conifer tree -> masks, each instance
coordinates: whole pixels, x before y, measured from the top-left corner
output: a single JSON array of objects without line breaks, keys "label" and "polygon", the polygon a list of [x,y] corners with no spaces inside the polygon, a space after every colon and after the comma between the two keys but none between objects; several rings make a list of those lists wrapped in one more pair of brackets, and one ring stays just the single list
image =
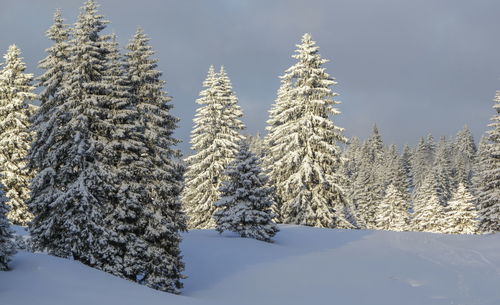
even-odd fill
[{"label": "conifer tree", "polygon": [[401,157],[401,161],[407,177],[407,182],[410,189],[413,187],[412,166],[411,167],[412,153],[411,148],[406,144],[405,144],[403,149],[403,153]]},{"label": "conifer tree", "polygon": [[453,144],[453,152],[454,156],[453,160],[453,175],[454,179],[452,180],[453,188],[457,187],[460,182],[467,186],[471,184],[473,165],[475,161],[477,150],[472,134],[468,126],[464,126],[462,130],[457,133],[455,140]]},{"label": "conifer tree", "polygon": [[[39,128],[47,127],[50,133],[45,135],[49,140],[49,145],[43,149],[47,152],[38,155],[42,160],[33,162],[38,172],[31,185],[32,196],[29,201],[29,206],[35,217],[30,226],[33,245],[36,250],[45,251],[57,256],[73,258],[93,267],[103,268],[103,259],[110,254],[108,244],[110,233],[103,223],[104,214],[109,210],[109,198],[114,190],[112,169],[103,156],[103,150],[111,132],[105,120],[110,111],[110,105],[108,97],[109,86],[104,77],[107,72],[106,56],[110,52],[107,48],[107,37],[100,34],[107,22],[97,11],[97,5],[92,1],[87,1],[82,9],[74,28],[68,51],[69,57],[62,83],[56,92],[60,95],[59,109],[51,114],[58,117],[47,120],[47,124],[40,124]],[[37,143],[43,143],[45,139],[39,139]]]},{"label": "conifer tree", "polygon": [[225,172],[228,180],[223,182],[220,189],[221,195],[220,199],[215,204],[219,209],[214,213],[214,217],[216,224],[216,230],[221,233],[226,230],[235,232],[244,237],[254,238],[262,241],[271,242],[271,238],[280,230],[272,220],[273,215],[271,211],[272,201],[271,194],[273,189],[266,187],[267,177],[261,173],[260,165],[256,156],[249,151],[248,144],[242,141],[240,145],[239,151],[233,162],[229,164]]},{"label": "conifer tree", "polygon": [[446,223],[447,227],[445,233],[463,234],[473,234],[477,233],[478,227],[478,216],[475,204],[475,198],[469,193],[464,184],[460,183],[453,195],[450,201],[446,213]]},{"label": "conifer tree", "polygon": [[442,195],[438,186],[434,172],[430,172],[426,177],[419,188],[416,191],[413,207],[414,212],[412,216],[412,227],[414,231],[432,232],[436,233],[445,231],[445,213],[442,200]]},{"label": "conifer tree", "polygon": [[384,197],[378,206],[378,210],[376,216],[377,228],[381,230],[404,231],[408,229],[410,217],[408,210],[407,196],[391,183],[387,189]]},{"label": "conifer tree", "polygon": [[484,146],[481,152],[479,169],[476,188],[478,193],[480,228],[481,232],[496,232],[500,231],[500,91],[497,91],[494,101],[494,114],[489,125],[492,128],[487,132],[489,141]]},{"label": "conifer tree", "polygon": [[439,188],[442,195],[442,203],[446,206],[446,202],[450,199],[452,190],[452,166],[450,158],[450,152],[448,148],[448,144],[444,136],[440,141],[437,147],[436,152],[436,156],[434,161],[433,170],[435,172],[436,178],[437,187]]},{"label": "conifer tree", "polygon": [[434,162],[434,145],[432,135],[429,135],[426,141],[423,137],[422,137],[414,153],[412,160],[412,173],[414,188],[414,190],[418,189],[423,182],[427,175],[431,170],[431,168]]},{"label": "conifer tree", "polygon": [[337,83],[326,72],[322,65],[328,61],[320,57],[318,47],[309,34],[305,34],[293,58],[298,62],[288,69],[282,79],[282,86],[278,94],[278,100],[271,112],[268,140],[270,156],[266,166],[275,163],[267,169],[281,205],[280,216],[282,222],[321,227],[353,227],[347,219],[348,211],[346,196],[342,188],[344,176],[341,172],[342,156],[337,143],[344,143],[348,140],[342,135],[343,129],[335,125],[330,117],[340,114],[334,106],[339,103],[333,99],[337,95],[329,88]]},{"label": "conifer tree", "polygon": [[378,206],[384,196],[385,186],[386,182],[384,178],[385,168],[385,160],[383,143],[377,127],[375,124],[371,135],[364,144],[361,150],[361,158],[359,168],[356,179],[353,184],[353,189],[352,198],[356,211],[356,217],[358,225],[362,228],[371,229],[377,229],[377,224],[376,215],[378,210]]},{"label": "conifer tree", "polygon": [[[6,217],[9,207],[2,198],[0,201],[0,271],[4,271],[9,269],[8,265],[12,256],[16,253],[15,245],[12,239],[12,231],[10,228],[10,223]],[[2,196],[3,199],[3,193]]]},{"label": "conifer tree", "polygon": [[123,229],[130,241],[125,252],[124,263],[126,270],[126,276],[154,289],[176,293],[183,287],[182,282],[184,266],[179,246],[182,238],[180,232],[186,230],[186,218],[182,208],[180,197],[184,168],[179,164],[180,152],[175,146],[179,141],[172,136],[179,120],[170,114],[172,106],[171,99],[164,90],[165,82],[160,79],[162,74],[157,68],[157,60],[150,58],[155,54],[149,43],[149,39],[140,28],[127,46],[128,51],[125,55],[126,84],[133,108],[137,110],[130,118],[135,125],[129,132],[136,148],[126,144],[133,162],[127,172],[127,160],[121,160],[125,184],[122,185],[120,202],[124,200],[129,201],[129,206],[124,208],[121,218],[121,223],[132,222],[127,229],[118,223],[118,229]]},{"label": "conifer tree", "polygon": [[26,204],[29,197],[29,184],[33,174],[26,166],[27,162],[26,158],[30,147],[33,135],[29,132],[30,125],[29,118],[33,111],[33,107],[27,103],[36,99],[36,95],[32,92],[36,89],[32,85],[33,75],[24,73],[26,67],[21,57],[21,52],[17,46],[11,45],[4,57],[3,67],[0,72],[0,182],[4,185],[10,208],[7,216],[14,224],[27,225],[33,217]]},{"label": "conifer tree", "polygon": [[219,190],[221,183],[225,180],[224,171],[228,165],[234,158],[238,150],[238,144],[244,137],[239,133],[245,128],[241,121],[242,113],[237,103],[237,97],[233,92],[229,79],[223,67],[217,74],[212,65],[209,70],[197,103],[201,105],[197,110],[191,135],[191,144],[195,153],[186,159],[187,167],[185,187],[183,197],[186,212],[189,218],[189,227],[201,229],[214,228],[215,224],[213,217],[216,208],[214,204],[219,198]]}]

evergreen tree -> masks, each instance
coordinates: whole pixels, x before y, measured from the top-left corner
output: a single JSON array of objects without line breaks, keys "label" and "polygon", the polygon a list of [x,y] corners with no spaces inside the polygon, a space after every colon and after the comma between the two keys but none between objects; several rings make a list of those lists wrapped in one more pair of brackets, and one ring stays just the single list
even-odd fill
[{"label": "evergreen tree", "polygon": [[408,205],[404,195],[398,188],[391,184],[390,184],[387,189],[384,197],[378,207],[378,211],[376,216],[377,228],[381,230],[403,231],[407,230],[409,224],[410,216],[408,212]]},{"label": "evergreen tree", "polygon": [[412,167],[411,163],[412,159],[412,152],[410,147],[406,144],[405,144],[403,149],[403,153],[401,157],[401,161],[406,174],[407,180],[408,185],[410,189],[413,187]]},{"label": "evergreen tree", "polygon": [[326,72],[322,65],[328,61],[320,57],[318,48],[309,34],[305,34],[293,58],[298,62],[288,69],[282,79],[282,86],[278,94],[278,100],[271,112],[268,140],[270,157],[266,163],[271,180],[276,190],[276,195],[281,197],[277,201],[282,205],[279,210],[281,220],[285,223],[289,223],[321,227],[353,227],[347,219],[348,211],[347,201],[342,187],[344,177],[341,172],[342,157],[338,142],[344,143],[348,140],[342,135],[343,129],[334,125],[330,117],[340,113],[334,106],[339,103],[333,99],[337,95],[329,88],[336,83]]},{"label": "evergreen tree", "polygon": [[353,184],[352,189],[353,189],[352,198],[356,211],[356,217],[358,225],[362,228],[371,229],[377,229],[377,224],[376,215],[378,210],[378,206],[384,195],[386,180],[384,176],[386,163],[383,143],[377,127],[375,124],[371,135],[364,144],[361,150],[361,155],[359,168],[356,179]]},{"label": "evergreen tree", "polygon": [[496,232],[500,231],[500,91],[497,91],[494,101],[494,107],[495,113],[491,120],[493,122],[488,125],[492,128],[487,132],[489,142],[485,144],[481,152],[477,186],[479,207],[480,230],[484,232]]},{"label": "evergreen tree", "polygon": [[412,216],[412,226],[415,231],[433,232],[436,233],[445,231],[445,214],[442,199],[442,195],[436,181],[437,180],[435,175],[432,171],[426,177],[419,188],[417,189],[414,201],[414,207],[413,205],[414,212]]},{"label": "evergreen tree", "polygon": [[3,198],[0,202],[0,271],[4,271],[9,269],[8,266],[10,259],[16,252],[14,243],[12,239],[13,238],[12,234],[12,230],[10,228],[10,224],[6,217],[9,208],[6,204]]},{"label": "evergreen tree", "polygon": [[187,214],[189,218],[189,227],[202,229],[215,227],[213,215],[216,209],[214,204],[219,198],[219,189],[222,182],[225,178],[223,173],[227,166],[233,159],[238,150],[238,143],[244,138],[239,132],[245,128],[241,121],[242,113],[237,103],[237,99],[231,88],[231,84],[223,68],[216,74],[212,65],[209,70],[197,103],[201,105],[198,109],[194,120],[195,124],[191,134],[191,144],[195,154],[185,159],[188,165],[185,177],[186,183],[183,198]]},{"label": "evergreen tree", "polygon": [[[126,84],[133,107],[138,111],[130,117],[135,125],[130,132],[136,148],[130,146],[124,147],[134,153],[130,155],[132,163],[127,172],[127,159],[121,159],[122,172],[126,183],[122,185],[120,202],[126,199],[130,205],[122,209],[121,223],[116,229],[123,229],[129,240],[125,253],[124,262],[126,276],[154,289],[176,293],[181,289],[184,266],[179,246],[182,238],[179,231],[186,231],[186,218],[183,212],[180,197],[184,169],[177,160],[181,155],[179,150],[174,147],[179,141],[172,136],[179,120],[169,113],[172,107],[171,100],[164,90],[165,82],[160,79],[162,74],[157,68],[157,60],[150,58],[155,54],[149,43],[149,38],[139,29],[128,45],[125,57]],[[131,223],[128,229],[122,226],[127,223]]]},{"label": "evergreen tree", "polygon": [[448,208],[446,212],[446,221],[447,227],[446,233],[463,234],[473,234],[477,233],[478,227],[478,216],[475,204],[475,199],[467,190],[464,184],[460,183],[449,202]]},{"label": "evergreen tree", "polygon": [[439,188],[442,195],[442,201],[445,206],[446,202],[450,199],[452,190],[452,167],[450,157],[450,152],[448,148],[448,144],[444,136],[440,141],[437,148],[436,152],[436,156],[434,162],[433,171],[435,172],[436,178],[437,187]]},{"label": "evergreen tree", "polygon": [[455,140],[453,144],[453,152],[454,156],[453,161],[453,188],[457,187],[460,182],[467,186],[471,184],[473,165],[474,164],[477,151],[477,149],[471,132],[466,125],[462,130],[457,133]]},{"label": "evergreen tree", "polygon": [[26,225],[30,222],[33,216],[28,210],[26,203],[29,197],[29,183],[33,175],[26,165],[26,159],[32,140],[32,135],[29,130],[30,125],[29,118],[33,110],[33,106],[27,104],[37,98],[33,92],[35,88],[31,85],[34,75],[24,73],[26,67],[20,56],[20,49],[12,44],[4,56],[3,68],[0,72],[0,182],[4,185],[8,199],[7,203],[10,207],[7,217],[15,224]]},{"label": "evergreen tree", "polygon": [[411,166],[412,168],[412,173],[414,188],[414,190],[418,189],[423,182],[427,175],[429,173],[434,162],[434,146],[433,139],[430,134],[427,139],[421,138],[419,143],[414,153]]},{"label": "evergreen tree", "polygon": [[281,77],[281,85],[277,93],[277,97],[270,111],[266,129],[268,133],[264,140],[267,153],[263,161],[264,169],[269,175],[268,184],[274,188],[274,205],[272,206],[272,210],[275,216],[274,220],[278,223],[283,223],[283,201],[285,197],[284,188],[276,188],[275,186],[282,181],[286,180],[288,173],[275,167],[275,163],[283,158],[287,152],[280,150],[281,146],[277,145],[281,139],[281,135],[278,131],[281,126],[287,122],[296,119],[296,114],[286,110],[291,109],[293,104],[293,100],[291,97],[291,79],[287,78],[286,75]]},{"label": "evergreen tree", "polygon": [[[108,245],[110,233],[104,225],[103,219],[105,214],[109,209],[109,198],[114,190],[112,169],[103,156],[104,147],[111,131],[105,121],[106,117],[110,112],[110,105],[108,97],[109,86],[104,77],[107,73],[106,55],[110,52],[106,47],[107,37],[99,35],[107,22],[102,16],[97,14],[97,5],[92,1],[87,1],[81,11],[73,30],[73,36],[68,49],[69,56],[61,86],[55,91],[59,94],[58,110],[52,113],[57,118],[47,120],[49,134],[45,134],[50,145],[44,148],[46,152],[37,156],[43,159],[33,162],[38,173],[32,182],[29,206],[35,217],[30,227],[34,250],[46,251],[56,256],[71,257],[85,264],[102,269],[104,258],[110,254]],[[38,139],[38,143],[43,143],[45,139]],[[46,124],[41,124],[38,128],[44,128]],[[38,135],[43,134],[38,130]]]},{"label": "evergreen tree", "polygon": [[238,153],[233,162],[229,164],[225,172],[228,180],[223,182],[220,189],[221,197],[215,204],[219,209],[214,213],[214,217],[216,224],[216,229],[220,234],[224,231],[232,231],[238,233],[243,237],[253,238],[271,243],[271,239],[279,230],[275,223],[271,220],[273,216],[271,211],[272,201],[271,197],[272,189],[265,186],[268,178],[262,174],[257,157],[249,151],[248,143],[242,142]]}]

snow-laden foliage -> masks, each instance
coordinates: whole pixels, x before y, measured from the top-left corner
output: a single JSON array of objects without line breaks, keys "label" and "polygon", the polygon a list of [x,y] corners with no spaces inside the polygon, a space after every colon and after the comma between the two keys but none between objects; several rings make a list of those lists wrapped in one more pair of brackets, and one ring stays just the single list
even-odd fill
[{"label": "snow-laden foliage", "polygon": [[271,242],[273,237],[279,230],[277,226],[272,220],[273,216],[271,211],[272,201],[272,189],[266,186],[267,181],[267,177],[261,173],[261,169],[258,159],[249,149],[248,143],[241,141],[239,151],[233,162],[229,164],[225,172],[228,180],[223,182],[220,189],[221,197],[214,205],[219,209],[214,213],[214,217],[216,224],[216,230],[221,233],[224,231],[230,231],[238,233],[242,237],[254,238],[261,241]]},{"label": "snow-laden foliage", "polygon": [[466,186],[470,186],[472,178],[473,172],[473,166],[475,161],[477,150],[472,134],[468,126],[464,126],[464,128],[458,132],[455,138],[453,145],[453,149],[451,152],[453,156],[452,164],[453,178],[452,183],[453,189],[456,189],[461,182]]},{"label": "snow-laden foliage", "polygon": [[392,184],[390,184],[387,188],[385,195],[378,206],[378,210],[376,215],[377,229],[383,230],[402,231],[407,230],[410,222],[410,216],[408,210],[408,203],[406,194],[402,192],[397,187]]},{"label": "snow-laden foliage", "polygon": [[5,195],[1,192],[2,197],[0,200],[0,271],[9,270],[9,265],[10,259],[16,252],[15,245],[13,241],[13,233],[10,227],[10,223],[6,217],[7,212],[8,214],[9,206],[5,202],[3,195]]},{"label": "snow-laden foliage", "polygon": [[439,143],[436,149],[436,155],[434,159],[434,163],[432,171],[434,171],[436,178],[437,187],[439,188],[442,195],[442,202],[445,206],[446,203],[450,198],[453,187],[452,186],[452,166],[450,158],[451,152],[448,146],[448,144],[445,138],[442,138]]},{"label": "snow-laden foliage", "polygon": [[421,138],[413,154],[411,162],[412,174],[414,189],[415,191],[420,187],[428,173],[432,168],[433,163],[434,165],[434,157],[435,149],[432,135],[428,135],[427,139]]},{"label": "snow-laden foliage", "polygon": [[482,145],[479,157],[479,163],[476,184],[476,189],[478,194],[480,225],[481,231],[488,232],[496,232],[500,231],[500,91],[497,91],[494,101],[494,109],[495,113],[491,119],[490,129],[487,133],[488,137],[488,141]]},{"label": "snow-laden foliage", "polygon": [[29,184],[33,174],[27,167],[27,156],[33,136],[29,130],[30,126],[29,118],[34,108],[29,102],[35,100],[36,96],[33,92],[35,88],[32,84],[33,75],[24,73],[26,67],[21,57],[21,52],[17,46],[11,45],[4,57],[0,72],[0,182],[4,185],[10,209],[6,216],[15,224],[25,225],[30,222],[33,216],[28,210],[26,203],[29,197]]},{"label": "snow-laden foliage", "polygon": [[104,77],[107,71],[106,56],[109,52],[106,46],[107,37],[99,35],[107,22],[102,16],[97,14],[96,4],[92,1],[87,1],[83,8],[73,29],[71,41],[67,51],[69,55],[60,86],[55,91],[59,96],[56,103],[50,103],[50,107],[59,107],[46,113],[58,117],[48,119],[38,127],[42,129],[47,128],[48,134],[37,130],[37,136],[44,135],[47,139],[39,139],[38,143],[47,142],[34,165],[38,172],[31,185],[31,198],[28,204],[35,217],[30,226],[34,248],[60,257],[72,257],[88,265],[100,268],[108,253],[108,243],[110,232],[104,227],[103,218],[108,208],[108,199],[113,190],[113,171],[103,158],[103,152],[108,136],[112,131],[105,122],[106,117],[110,112],[110,104],[107,95],[110,89]]},{"label": "snow-laden foliage", "polygon": [[458,187],[450,199],[446,212],[446,224],[445,233],[462,234],[475,234],[478,230],[478,218],[477,209],[475,203],[475,199],[467,189],[463,183],[459,183]]},{"label": "snow-laden foliage", "polygon": [[193,129],[191,133],[191,145],[194,154],[186,158],[187,168],[185,176],[185,188],[183,194],[183,201],[189,220],[189,228],[215,228],[215,223],[213,217],[216,208],[214,204],[218,199],[220,194],[219,190],[221,183],[225,180],[224,171],[233,160],[238,150],[238,144],[244,137],[239,133],[245,128],[240,119],[243,114],[237,103],[237,96],[233,93],[230,81],[223,67],[218,74],[211,65],[206,79],[203,84],[204,89],[200,93],[200,98],[196,101],[200,106],[196,112]]},{"label": "snow-laden foliage", "polygon": [[434,232],[435,233],[444,231],[445,226],[445,211],[443,206],[442,195],[441,191],[437,184],[437,179],[435,173],[429,173],[416,191],[413,203],[412,227],[414,231]]},{"label": "snow-laden foliage", "polygon": [[374,126],[371,136],[365,142],[361,150],[358,172],[356,178],[353,183],[351,196],[356,210],[356,219],[358,224],[361,228],[374,229],[377,227],[376,214],[378,209],[378,205],[382,199],[384,195],[386,179],[384,179],[384,173],[387,173],[386,168],[383,142],[379,132],[377,126]]},{"label": "snow-laden foliage", "polygon": [[279,206],[275,211],[279,213],[278,219],[285,223],[322,227],[353,227],[347,219],[348,209],[346,196],[342,188],[344,176],[341,171],[342,156],[338,143],[344,143],[348,140],[342,135],[343,129],[333,124],[331,117],[340,113],[334,106],[339,103],[333,99],[337,94],[332,91],[331,86],[336,84],[323,67],[327,60],[321,58],[318,47],[309,34],[305,34],[293,57],[298,62],[285,71],[276,103],[271,110],[268,129],[269,133],[266,142],[269,146],[269,155],[266,162],[266,170],[270,175],[271,183],[276,190],[276,200]]},{"label": "snow-laden foliage", "polygon": [[[186,221],[180,201],[180,194],[182,187],[183,168],[176,159],[181,153],[174,147],[179,141],[172,136],[179,120],[169,113],[172,107],[171,100],[163,89],[165,84],[160,78],[162,74],[157,68],[157,60],[151,58],[154,52],[149,44],[149,38],[139,29],[129,43],[125,57],[125,87],[127,95],[118,95],[118,107],[122,108],[123,117],[116,117],[117,123],[121,123],[127,132],[118,134],[118,140],[114,149],[122,151],[117,160],[118,172],[120,182],[116,208],[108,219],[123,245],[122,251],[124,276],[155,289],[176,293],[182,288],[181,278],[184,267],[179,247],[181,240],[180,231],[186,230]],[[128,104],[120,105],[120,101],[123,97]]]}]

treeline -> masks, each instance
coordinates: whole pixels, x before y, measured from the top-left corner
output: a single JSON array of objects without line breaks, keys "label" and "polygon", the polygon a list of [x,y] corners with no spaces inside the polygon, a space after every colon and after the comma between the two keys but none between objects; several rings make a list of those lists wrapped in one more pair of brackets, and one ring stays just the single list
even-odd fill
[{"label": "treeline", "polygon": [[[210,67],[200,95],[190,142],[194,153],[183,160],[173,134],[179,120],[171,115],[172,99],[168,95],[147,36],[139,29],[122,52],[113,35],[102,34],[108,22],[97,11],[97,5],[90,0],[83,7],[75,24],[67,26],[58,11],[47,34],[53,43],[39,67],[45,72],[35,79],[27,73],[18,48],[12,45],[5,56],[0,76],[0,181],[5,188],[7,202],[0,205],[0,268],[6,269],[9,257],[14,253],[9,224],[4,214],[15,224],[28,225],[31,235],[30,249],[77,260],[88,265],[159,290],[178,293],[182,287],[184,265],[179,247],[182,230],[212,228],[237,232],[242,236],[270,242],[278,230],[276,223],[295,224],[327,228],[405,230],[451,233],[478,233],[500,231],[500,91],[496,97],[491,128],[477,149],[469,130],[465,128],[451,141],[442,138],[437,144],[431,136],[422,140],[416,148],[405,147],[402,153],[384,144],[377,129],[363,144],[358,138],[347,139],[342,128],[333,123],[339,112],[333,87],[337,82],[326,72],[319,48],[308,33],[304,35],[293,56],[295,63],[283,73],[276,101],[271,109],[265,138],[244,137],[243,114],[225,69]],[[34,94],[35,86],[42,90],[38,96]],[[37,98],[40,106],[32,105]]]}]

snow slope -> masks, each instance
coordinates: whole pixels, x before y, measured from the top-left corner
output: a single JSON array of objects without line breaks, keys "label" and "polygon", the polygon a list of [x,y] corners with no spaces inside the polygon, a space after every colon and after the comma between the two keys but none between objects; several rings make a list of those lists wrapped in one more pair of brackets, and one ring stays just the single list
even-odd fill
[{"label": "snow slope", "polygon": [[182,248],[186,263],[186,279],[183,295],[178,296],[156,291],[87,267],[77,262],[38,254],[21,252],[14,257],[11,272],[0,272],[0,305],[36,304],[41,305],[76,305],[99,304],[114,305],[143,304],[147,305],[164,304],[184,305],[191,304],[243,305],[248,304],[263,305],[270,304],[409,305],[456,304],[471,305],[500,305],[500,235],[464,236],[433,234],[429,233],[335,230],[293,226],[281,226],[274,244],[239,238],[233,234],[218,235],[214,230],[195,230],[185,234]]}]

